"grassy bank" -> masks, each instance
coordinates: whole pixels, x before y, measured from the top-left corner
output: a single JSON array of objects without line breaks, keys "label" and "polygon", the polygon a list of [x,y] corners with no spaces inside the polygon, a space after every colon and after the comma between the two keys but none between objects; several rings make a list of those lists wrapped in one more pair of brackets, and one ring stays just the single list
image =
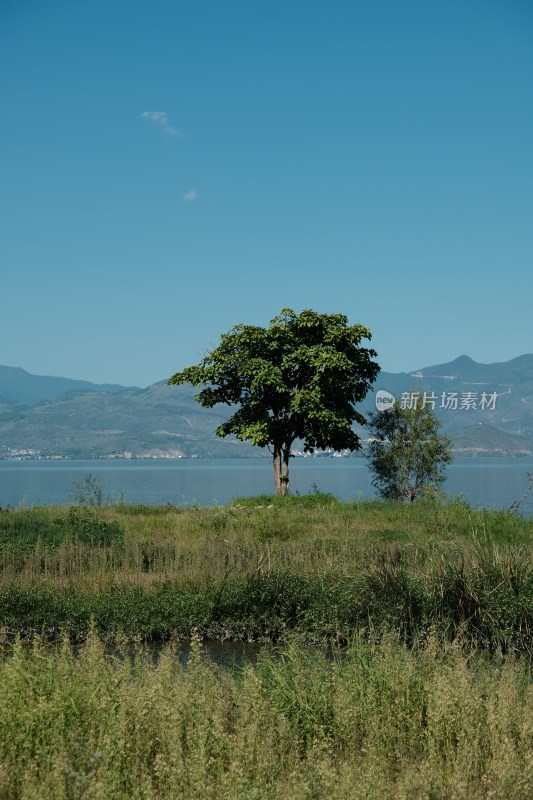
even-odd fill
[{"label": "grassy bank", "polygon": [[474,510],[462,503],[398,505],[379,502],[341,503],[327,495],[285,498],[255,498],[212,510],[120,505],[97,508],[41,508],[0,512],[0,623],[12,633],[56,635],[66,633],[73,639],[84,639],[92,618],[99,633],[110,637],[122,632],[148,640],[191,635],[193,630],[206,637],[280,640],[295,632],[314,642],[326,639],[347,641],[358,631],[373,637],[387,631],[410,643],[425,639],[432,632],[449,641],[459,638],[465,643],[493,651],[499,648],[525,653],[531,651],[533,618],[533,523],[511,514]]},{"label": "grassy bank", "polygon": [[236,671],[223,670],[203,660],[199,643],[194,646],[192,662],[181,668],[168,645],[156,667],[139,652],[135,658],[105,656],[99,639],[93,634],[75,655],[67,643],[53,651],[35,639],[31,649],[18,643],[9,647],[0,664],[0,797],[9,800],[37,798],[60,800],[112,800],[123,798],[262,800],[359,800],[445,800],[509,800],[528,800],[533,794],[533,690],[528,669],[515,659],[481,659],[453,646],[440,646],[431,638],[426,649],[406,649],[389,637],[374,646],[356,638],[340,660],[331,662],[319,652],[291,645],[277,658],[264,651],[258,662]]},{"label": "grassy bank", "polygon": [[[533,523],[509,514],[473,510],[461,502],[406,506],[378,502],[343,504],[326,495],[289,498],[255,498],[212,510],[124,505],[0,511],[0,800],[224,799],[229,800],[483,800],[528,800],[533,794],[533,691],[530,672],[533,616]],[[202,656],[202,637],[248,639],[282,643],[278,650],[268,643],[256,661],[233,671],[217,667]],[[173,637],[192,637],[192,659],[185,668],[174,655]],[[169,638],[157,665],[140,642]],[[333,659],[323,644],[334,641],[344,644]],[[106,654],[103,639],[114,639],[113,656]]]}]

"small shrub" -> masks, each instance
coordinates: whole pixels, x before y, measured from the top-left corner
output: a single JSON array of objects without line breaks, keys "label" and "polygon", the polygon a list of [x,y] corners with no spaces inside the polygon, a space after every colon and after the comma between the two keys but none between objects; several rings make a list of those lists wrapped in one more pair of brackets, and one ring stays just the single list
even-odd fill
[{"label": "small shrub", "polygon": [[37,509],[19,510],[0,515],[0,551],[5,550],[15,551],[19,553],[30,553],[38,544],[46,550],[52,550],[69,541],[79,541],[91,546],[100,547],[123,543],[123,535],[120,526],[116,520],[108,521],[100,518],[94,511],[87,508],[70,507],[65,515],[53,515],[52,509]]},{"label": "small shrub", "polygon": [[109,498],[105,501],[103,488],[101,484],[101,480],[99,475],[89,472],[81,480],[73,482],[73,488],[71,492],[71,497],[74,502],[81,505],[90,506],[102,506],[104,502],[109,502]]},{"label": "small shrub", "polygon": [[340,506],[341,502],[331,493],[312,492],[311,494],[303,495],[289,494],[284,496],[264,495],[242,498],[236,498],[231,505],[233,506],[252,509],[264,507],[270,507],[282,509],[312,509],[333,506]]},{"label": "small shrub", "polygon": [[67,518],[64,523],[66,532],[68,537],[82,542],[93,547],[101,547],[124,543],[122,531],[118,523],[114,520],[109,521],[102,519],[96,514],[87,509],[79,509],[75,507],[70,507]]}]

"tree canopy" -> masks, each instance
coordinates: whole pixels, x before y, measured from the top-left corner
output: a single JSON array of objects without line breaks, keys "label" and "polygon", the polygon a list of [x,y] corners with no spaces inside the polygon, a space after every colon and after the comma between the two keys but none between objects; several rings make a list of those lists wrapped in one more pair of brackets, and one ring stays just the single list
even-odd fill
[{"label": "tree canopy", "polygon": [[202,405],[208,408],[220,403],[239,407],[215,432],[220,436],[233,434],[240,440],[271,449],[276,493],[285,494],[289,487],[289,461],[292,444],[301,439],[306,453],[325,448],[358,450],[362,443],[352,428],[354,421],[364,425],[366,419],[355,409],[355,404],[363,400],[381,368],[374,360],[376,351],[359,346],[362,339],[371,339],[371,331],[360,325],[349,325],[347,317],[341,314],[321,314],[309,309],[297,314],[290,309],[283,309],[267,328],[240,324],[221,335],[220,344],[203,358],[200,364],[188,367],[169,378],[169,384],[189,383],[202,388],[195,398]]},{"label": "tree canopy", "polygon": [[370,468],[374,475],[372,483],[377,489],[381,497],[388,499],[413,501],[421,494],[437,488],[445,479],[445,467],[451,460],[451,440],[440,432],[440,421],[429,405],[419,407],[405,408],[396,405],[391,408],[371,414],[369,420],[369,427],[372,438],[369,447]]}]

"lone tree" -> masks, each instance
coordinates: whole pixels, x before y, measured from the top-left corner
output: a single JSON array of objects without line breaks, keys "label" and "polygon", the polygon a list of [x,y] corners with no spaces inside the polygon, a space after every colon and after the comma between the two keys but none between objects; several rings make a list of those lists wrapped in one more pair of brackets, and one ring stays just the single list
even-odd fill
[{"label": "lone tree", "polygon": [[422,407],[402,408],[396,405],[391,408],[371,414],[369,420],[369,428],[373,439],[370,443],[370,468],[374,475],[372,483],[377,489],[381,497],[388,499],[414,501],[420,494],[436,488],[444,481],[446,465],[451,461],[451,440],[446,436],[439,433],[440,421],[428,405]]},{"label": "lone tree", "polygon": [[365,424],[365,419],[353,406],[366,395],[381,368],[372,359],[377,352],[359,346],[362,339],[371,339],[371,331],[360,325],[348,325],[347,317],[341,314],[320,314],[312,310],[304,310],[299,315],[289,309],[284,309],[266,328],[249,325],[237,325],[221,336],[221,343],[203,358],[199,365],[189,367],[171,377],[168,384],[188,383],[204,387],[195,397],[202,406],[211,407],[219,403],[238,406],[237,411],[217,429],[216,434],[223,437],[233,433],[238,439],[269,449],[273,457],[275,493],[285,495],[289,488],[289,460],[293,441],[303,439],[305,452],[313,452],[315,448],[326,448],[358,450],[361,445],[359,437],[352,429],[352,423]]}]

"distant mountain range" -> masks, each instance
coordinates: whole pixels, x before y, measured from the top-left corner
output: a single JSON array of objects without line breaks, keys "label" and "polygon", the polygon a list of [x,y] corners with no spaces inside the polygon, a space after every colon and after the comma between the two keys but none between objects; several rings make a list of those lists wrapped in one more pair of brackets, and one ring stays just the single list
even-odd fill
[{"label": "distant mountain range", "polygon": [[192,386],[169,387],[164,380],[145,389],[115,385],[100,385],[82,381],[33,375],[21,369],[0,366],[0,458],[67,457],[71,458],[130,457],[215,457],[257,455],[257,450],[249,444],[216,438],[215,430],[226,417],[225,408],[204,409],[194,401],[196,390]]},{"label": "distant mountain range", "polygon": [[[423,368],[412,373],[380,373],[375,385],[375,393],[380,389],[388,391],[396,397],[398,402],[431,402],[442,423],[444,431],[453,439],[456,450],[476,454],[477,450],[494,454],[533,454],[533,354],[526,354],[504,363],[481,364],[464,355],[449,363]],[[363,406],[363,412],[368,411],[373,399],[367,398]]]},{"label": "distant mountain range", "polygon": [[[0,366],[0,458],[68,457],[72,458],[127,457],[217,457],[262,455],[267,453],[244,443],[216,437],[215,430],[231,411],[226,406],[204,409],[194,401],[195,389],[190,386],[167,386],[164,380],[145,389],[109,384],[99,385],[84,381],[33,375],[19,368]],[[446,364],[423,368],[412,373],[380,373],[374,387],[360,407],[363,415],[375,409],[377,392],[386,393],[402,404],[429,403],[441,419],[444,431],[452,437],[456,453],[471,455],[533,455],[533,353],[503,363],[478,364],[466,355]],[[369,435],[364,427],[357,430],[363,440]]]},{"label": "distant mountain range", "polygon": [[117,384],[96,384],[86,381],[57,377],[33,375],[18,367],[0,366],[0,397],[8,401],[29,405],[33,405],[48,400],[52,400],[67,392],[112,392],[123,391],[125,387]]}]

